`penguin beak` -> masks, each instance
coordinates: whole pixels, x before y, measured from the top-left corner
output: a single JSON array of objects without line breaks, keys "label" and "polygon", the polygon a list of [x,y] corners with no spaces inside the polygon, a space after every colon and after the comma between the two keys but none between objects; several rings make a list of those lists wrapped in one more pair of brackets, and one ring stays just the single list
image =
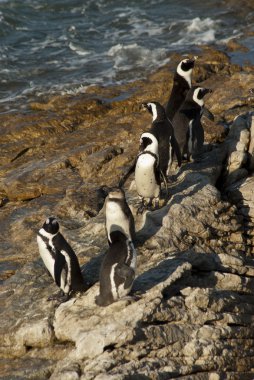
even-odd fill
[{"label": "penguin beak", "polygon": [[143,152],[145,148],[144,146],[144,142],[143,139],[140,139],[139,152]]},{"label": "penguin beak", "polygon": [[196,58],[194,57],[195,58],[190,59],[192,58],[189,58],[187,64],[187,68],[188,70],[193,69],[193,66],[194,68]]},{"label": "penguin beak", "polygon": [[106,185],[102,185],[104,186],[100,186],[102,187],[100,188],[105,195],[106,197],[112,189],[112,188]]},{"label": "penguin beak", "polygon": [[141,110],[147,110],[148,108],[148,107],[147,103],[142,103],[140,107]]}]

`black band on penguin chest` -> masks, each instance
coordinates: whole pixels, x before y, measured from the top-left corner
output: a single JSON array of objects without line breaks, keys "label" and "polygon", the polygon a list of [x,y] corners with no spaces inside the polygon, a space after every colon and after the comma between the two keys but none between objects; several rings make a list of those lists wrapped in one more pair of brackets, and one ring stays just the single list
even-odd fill
[{"label": "black band on penguin chest", "polygon": [[158,156],[154,153],[150,151],[144,151],[140,153],[139,153],[138,157],[145,154],[149,154],[150,155],[155,159],[157,165],[158,160]]},{"label": "black band on penguin chest", "polygon": [[51,256],[55,261],[56,257],[56,253],[49,244],[49,240],[39,232],[38,233],[38,234],[43,241],[46,245],[46,247],[49,252]]}]

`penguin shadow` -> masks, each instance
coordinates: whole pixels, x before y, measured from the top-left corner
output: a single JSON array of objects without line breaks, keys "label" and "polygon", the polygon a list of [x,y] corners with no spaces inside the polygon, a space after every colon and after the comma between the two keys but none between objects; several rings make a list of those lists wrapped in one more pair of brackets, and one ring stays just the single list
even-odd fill
[{"label": "penguin shadow", "polygon": [[136,277],[130,295],[136,295],[141,296],[157,285],[167,280],[175,271],[180,265],[187,262],[191,264],[191,269],[187,270],[180,278],[164,289],[162,293],[164,298],[168,299],[179,294],[181,290],[187,287],[214,288],[218,281],[215,274],[215,271],[225,271],[226,269],[222,265],[220,260],[216,254],[207,255],[207,253],[200,252],[196,252],[192,250],[184,251],[171,254],[164,260],[160,262],[157,266],[150,269]]},{"label": "penguin shadow", "polygon": [[99,281],[99,275],[102,262],[106,254],[107,250],[106,247],[102,252],[98,254],[94,257],[90,259],[88,263],[84,264],[81,268],[81,272],[84,280],[87,285],[87,287],[86,291],[90,289],[93,285]]}]

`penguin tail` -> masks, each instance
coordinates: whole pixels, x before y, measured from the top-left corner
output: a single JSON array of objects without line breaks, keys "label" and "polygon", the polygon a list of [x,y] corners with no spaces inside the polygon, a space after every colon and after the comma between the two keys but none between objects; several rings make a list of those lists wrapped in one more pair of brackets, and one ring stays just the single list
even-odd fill
[{"label": "penguin tail", "polygon": [[120,188],[123,187],[125,183],[131,174],[134,172],[136,164],[136,158],[131,165],[128,170],[123,176],[120,180],[118,184],[119,189]]}]

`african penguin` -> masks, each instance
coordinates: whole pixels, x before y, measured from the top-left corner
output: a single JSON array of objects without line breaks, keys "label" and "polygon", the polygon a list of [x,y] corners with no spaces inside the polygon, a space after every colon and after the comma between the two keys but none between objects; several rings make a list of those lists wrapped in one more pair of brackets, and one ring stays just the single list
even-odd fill
[{"label": "african penguin", "polygon": [[100,270],[99,281],[100,279],[100,292],[95,301],[98,306],[106,306],[128,295],[131,289],[135,277],[136,263],[136,252],[132,242],[125,234],[118,230],[110,232],[110,239],[111,243],[102,263]]},{"label": "african penguin", "polygon": [[106,231],[109,244],[110,246],[111,242],[111,233],[114,231],[121,231],[126,237],[132,241],[135,241],[135,225],[133,216],[131,211],[128,205],[126,200],[124,191],[121,188],[115,187],[109,188],[108,195],[105,201],[105,217]]},{"label": "african penguin", "polygon": [[201,119],[204,108],[204,96],[211,91],[210,89],[194,86],[189,91],[184,102],[173,118],[173,124],[176,138],[178,142],[181,152],[182,158],[187,157],[188,162],[191,156],[195,154],[200,154],[203,146],[204,140],[204,131],[201,123]]},{"label": "african penguin", "polygon": [[173,82],[173,86],[167,103],[165,109],[168,119],[172,121],[175,114],[182,104],[186,97],[187,93],[191,87],[191,77],[193,68],[195,64],[196,56],[192,59],[186,58],[181,61],[178,65],[174,75]]},{"label": "african penguin", "polygon": [[37,241],[40,255],[46,267],[56,283],[61,290],[59,294],[49,297],[49,299],[57,299],[63,302],[68,300],[73,292],[85,290],[85,287],[78,260],[74,252],[63,236],[59,231],[59,224],[54,217],[47,218],[42,227],[37,234]]},{"label": "african penguin", "polygon": [[137,155],[135,170],[135,180],[137,191],[142,200],[141,206],[138,209],[138,213],[142,213],[144,209],[152,205],[153,199],[158,207],[160,192],[160,172],[159,165],[158,146],[158,142],[156,138],[152,133],[146,132],[141,135],[140,142],[140,148],[141,152]]},{"label": "african penguin", "polygon": [[144,103],[142,105],[143,109],[147,109],[151,113],[153,118],[152,125],[149,132],[155,136],[158,142],[159,167],[161,171],[163,176],[165,177],[169,174],[169,170],[172,163],[174,154],[176,154],[179,167],[181,164],[181,157],[179,147],[174,135],[174,130],[171,122],[167,119],[164,107],[158,102],[152,101],[154,102]]}]

